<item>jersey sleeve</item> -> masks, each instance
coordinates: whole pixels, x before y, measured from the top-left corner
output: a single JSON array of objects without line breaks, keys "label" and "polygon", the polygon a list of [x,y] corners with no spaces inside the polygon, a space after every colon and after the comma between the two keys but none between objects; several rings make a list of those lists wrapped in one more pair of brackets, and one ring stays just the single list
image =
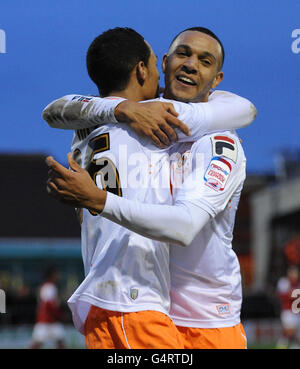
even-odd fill
[{"label": "jersey sleeve", "polygon": [[215,133],[217,134],[208,135],[194,143],[191,149],[192,171],[184,178],[182,186],[176,191],[175,204],[181,203],[186,201],[190,202],[209,213],[213,217],[223,211],[235,192],[240,192],[242,188],[246,175],[246,159],[238,137],[232,134],[222,133]]},{"label": "jersey sleeve", "polygon": [[85,128],[89,128],[109,123],[116,123],[114,112],[116,106],[126,99],[122,98],[116,97],[101,98],[88,96],[76,95],[67,95],[52,102],[43,110],[42,115],[43,119],[53,128],[68,129],[76,130]]},{"label": "jersey sleeve", "polygon": [[177,129],[176,130],[179,142],[191,141],[195,141],[199,139],[204,135],[214,132],[228,130],[234,130],[248,126],[255,118],[257,113],[255,106],[248,100],[230,92],[224,91],[214,91],[210,96],[209,101],[204,103],[183,103],[169,100],[169,102],[173,103],[175,109],[179,114],[178,118],[186,124],[190,129],[191,135],[187,137],[184,133]]},{"label": "jersey sleeve", "polygon": [[182,246],[188,246],[196,235],[208,221],[210,217],[208,213],[204,210],[187,201],[179,202],[174,205],[160,205],[141,203],[123,198],[117,196],[108,192],[105,206],[101,214],[101,216],[145,237],[160,241],[173,243]]},{"label": "jersey sleeve", "polygon": [[184,180],[183,184],[177,191],[173,205],[162,205],[144,204],[118,197],[108,193],[102,216],[146,237],[162,241],[170,242],[184,246],[188,246],[209,220],[224,210],[234,193],[241,191],[245,176],[245,168],[246,160],[241,145],[237,136],[222,133],[220,134],[205,136],[191,147],[192,169]]},{"label": "jersey sleeve", "polygon": [[[171,100],[162,100],[173,103],[175,108],[179,115],[178,118],[186,124],[190,129],[192,135],[188,136],[179,130],[177,130],[178,138],[179,142],[190,141],[194,141],[200,138],[205,134],[221,130],[228,130],[241,128],[250,124],[254,119],[256,115],[256,109],[250,101],[244,98],[229,92],[223,91],[216,91],[211,94],[209,101],[204,103],[184,103]],[[49,104],[44,110],[42,114],[43,119],[53,128],[70,129],[76,129],[88,128],[109,123],[116,123],[114,112],[116,106],[126,99],[111,97],[104,98],[75,95],[67,95]]]}]

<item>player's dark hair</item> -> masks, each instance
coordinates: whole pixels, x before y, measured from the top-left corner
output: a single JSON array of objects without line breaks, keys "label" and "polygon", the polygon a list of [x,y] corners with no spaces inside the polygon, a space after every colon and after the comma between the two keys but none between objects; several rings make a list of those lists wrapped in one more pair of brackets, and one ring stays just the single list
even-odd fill
[{"label": "player's dark hair", "polygon": [[97,86],[101,96],[106,96],[114,91],[121,91],[126,88],[130,78],[130,74],[136,65],[142,60],[147,67],[151,52],[143,37],[133,29],[117,27],[106,31],[93,40],[87,52],[86,60],[88,73],[90,77]]},{"label": "player's dark hair", "polygon": [[219,69],[221,69],[224,63],[225,55],[225,51],[222,43],[218,37],[210,30],[204,27],[190,27],[192,28],[188,28],[182,31],[175,36],[170,45],[170,48],[172,45],[179,35],[180,35],[184,32],[189,31],[197,31],[208,35],[215,39],[219,44],[221,46],[222,56],[221,63],[219,67]]}]

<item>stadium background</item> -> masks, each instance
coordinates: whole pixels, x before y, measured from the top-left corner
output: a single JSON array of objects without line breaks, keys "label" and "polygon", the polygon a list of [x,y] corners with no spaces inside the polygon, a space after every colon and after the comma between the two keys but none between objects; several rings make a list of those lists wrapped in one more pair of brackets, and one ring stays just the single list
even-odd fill
[{"label": "stadium background", "polygon": [[[222,39],[226,52],[224,71],[225,77],[220,88],[235,92],[252,100],[258,109],[258,116],[253,125],[240,132],[248,161],[247,177],[237,216],[233,246],[240,260],[243,278],[244,296],[242,316],[248,336],[250,347],[273,347],[280,332],[279,307],[275,289],[278,278],[284,274],[289,263],[299,263],[300,173],[299,121],[300,41],[300,32],[292,32],[300,28],[300,4],[298,0],[286,2],[282,0],[248,1],[233,0],[197,1],[190,0],[116,1],[109,3],[96,0],[34,1],[13,0],[8,3],[0,2],[0,29],[6,37],[0,39],[0,101],[1,111],[0,166],[1,172],[0,287],[6,294],[6,314],[0,314],[0,348],[15,347],[27,347],[35,317],[36,291],[46,267],[53,264],[61,270],[60,289],[61,299],[64,303],[84,277],[80,252],[80,230],[73,210],[50,199],[45,190],[47,172],[43,159],[50,153],[64,164],[73,133],[50,129],[41,118],[41,111],[47,103],[57,97],[70,93],[98,93],[88,77],[85,66],[85,53],[92,39],[104,30],[118,26],[129,26],[141,33],[151,44],[160,61],[174,35],[188,27],[201,25],[210,28]],[[63,303],[67,316],[68,342],[71,347],[82,347],[82,337],[73,330],[68,307]],[[163,76],[159,62],[162,87]]]}]

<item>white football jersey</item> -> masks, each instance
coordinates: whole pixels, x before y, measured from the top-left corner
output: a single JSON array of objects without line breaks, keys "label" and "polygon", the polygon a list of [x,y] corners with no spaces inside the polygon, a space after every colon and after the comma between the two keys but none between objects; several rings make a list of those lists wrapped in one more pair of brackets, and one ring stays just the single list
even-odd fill
[{"label": "white football jersey", "polygon": [[175,198],[175,202],[191,203],[206,211],[211,217],[209,221],[196,236],[190,245],[184,248],[172,244],[170,251],[171,297],[171,316],[175,324],[179,326],[206,328],[216,328],[233,326],[239,323],[242,298],[241,278],[239,263],[236,255],[232,248],[232,240],[235,217],[244,180],[246,175],[245,171],[246,161],[244,153],[238,137],[232,132],[223,132],[205,136],[194,144],[190,150],[191,163],[186,163],[194,169],[187,177],[182,187],[178,189]]},{"label": "white football jersey", "polygon": [[[83,208],[82,215],[82,253],[86,278],[69,300],[69,305],[73,313],[73,319],[77,328],[82,332],[84,323],[90,304],[109,310],[115,311],[130,312],[144,310],[154,310],[169,314],[170,302],[169,248],[166,242],[151,240],[126,229],[98,215],[94,215],[89,211]],[[91,128],[78,130],[74,138],[72,150],[77,161],[88,170],[91,176],[99,188],[104,188],[111,193],[123,198],[133,200],[137,203],[147,203],[172,204],[170,189],[170,166],[168,149],[161,150],[157,148],[147,139],[142,139],[136,136],[127,126],[111,124],[99,127],[91,132]],[[194,138],[198,138],[203,136],[210,126],[212,116],[210,104],[189,104],[173,102],[179,116],[191,129]],[[191,139],[179,131],[178,136],[181,141]],[[246,117],[244,123],[250,120],[249,105],[247,102]],[[240,110],[245,113],[244,108]]]},{"label": "white football jersey", "polygon": [[[102,216],[152,239],[175,242],[181,246],[171,245],[170,252],[171,294],[171,310],[170,314],[176,325],[201,328],[217,328],[234,326],[239,323],[242,298],[241,279],[239,263],[231,245],[236,211],[245,178],[246,160],[240,141],[234,132],[221,132],[205,136],[192,145],[185,143],[178,145],[174,150],[178,159],[177,165],[171,160],[175,178],[180,175],[184,181],[181,186],[173,186],[173,205],[147,204],[134,202],[108,193]],[[185,151],[183,158],[178,154]]]},{"label": "white football jersey", "polygon": [[[154,241],[137,234],[138,229],[131,225],[131,231],[111,222],[103,217],[91,214],[87,209],[82,210],[82,253],[86,278],[68,301],[73,314],[75,326],[82,332],[87,313],[91,304],[110,310],[123,311],[158,310],[168,315],[170,307],[169,249],[167,242]],[[120,199],[131,199],[137,204],[141,203],[170,205],[172,201],[170,193],[170,178],[168,150],[159,150],[146,139],[138,138],[127,126],[113,124],[100,127],[92,131],[91,125],[100,124],[112,116],[116,102],[110,99],[88,98],[75,96],[68,96],[49,105],[45,110],[44,114],[51,116],[51,111],[55,112],[51,121],[56,127],[71,128],[74,112],[80,116],[76,123],[77,127],[91,127],[77,131],[71,148],[81,165],[87,169],[98,186],[106,189]],[[188,137],[178,131],[178,137],[182,141],[200,138],[206,131],[214,131],[220,126],[242,127],[248,124],[254,119],[255,109],[249,101],[230,93],[222,92],[215,92],[216,99],[211,98],[210,103],[198,104],[187,104],[171,101],[179,114],[179,118],[191,128],[192,137]],[[99,114],[107,101],[111,104],[104,115]],[[161,98],[160,101],[169,101]],[[94,122],[86,125],[90,121]]]},{"label": "white football jersey", "polygon": [[[98,215],[94,215],[88,209],[83,209],[82,218],[82,252],[85,274],[85,279],[68,301],[70,307],[73,313],[73,319],[76,327],[82,332],[85,319],[91,304],[109,310],[115,311],[130,312],[144,310],[154,310],[168,314],[170,307],[169,291],[170,287],[169,266],[169,248],[167,243],[152,240],[139,235]],[[82,140],[82,131],[77,132],[73,142],[72,149],[78,162],[87,169],[99,188],[104,188],[118,196],[131,199],[135,201],[149,203],[158,201],[163,204],[169,204],[171,200],[170,190],[169,161],[167,150],[156,149],[152,144],[141,143],[132,131],[126,126],[107,125],[96,129]]]}]

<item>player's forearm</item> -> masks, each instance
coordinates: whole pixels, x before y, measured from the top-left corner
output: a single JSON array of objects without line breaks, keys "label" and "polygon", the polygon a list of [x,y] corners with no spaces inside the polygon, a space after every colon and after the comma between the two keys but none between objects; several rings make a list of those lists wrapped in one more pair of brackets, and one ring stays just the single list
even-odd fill
[{"label": "player's forearm", "polygon": [[208,108],[207,114],[209,117],[209,131],[213,132],[223,130],[233,130],[245,127],[249,125],[255,118],[257,114],[257,111],[254,105],[247,99],[227,91],[214,91],[210,99],[207,103],[206,108]]},{"label": "player's forearm", "polygon": [[196,235],[208,221],[210,216],[205,211],[190,204],[188,206],[182,203],[171,206],[165,205],[157,205],[141,203],[128,200],[108,193],[105,206],[101,214],[104,217],[127,228],[132,231],[151,239],[177,244],[181,246],[188,246],[192,241]]},{"label": "player's forearm", "polygon": [[195,141],[207,134],[218,131],[231,130],[242,128],[250,124],[254,119],[256,115],[256,108],[249,100],[229,92],[225,91],[216,91],[212,93],[209,102],[200,103],[188,103],[173,102],[174,107],[179,114],[178,118],[188,126],[190,130],[190,136],[186,136],[181,132],[177,130],[178,140],[179,142],[190,141]]},{"label": "player's forearm", "polygon": [[67,95],[51,103],[43,110],[42,115],[43,119],[53,128],[68,129],[78,129],[94,127],[94,126],[117,122],[114,113],[116,106],[126,99],[120,98],[104,98],[76,95]]},{"label": "player's forearm", "polygon": [[116,121],[124,123],[129,123],[133,121],[132,117],[134,116],[133,112],[135,108],[139,108],[139,104],[140,103],[129,100],[125,100],[120,103],[115,107],[114,114]]}]

